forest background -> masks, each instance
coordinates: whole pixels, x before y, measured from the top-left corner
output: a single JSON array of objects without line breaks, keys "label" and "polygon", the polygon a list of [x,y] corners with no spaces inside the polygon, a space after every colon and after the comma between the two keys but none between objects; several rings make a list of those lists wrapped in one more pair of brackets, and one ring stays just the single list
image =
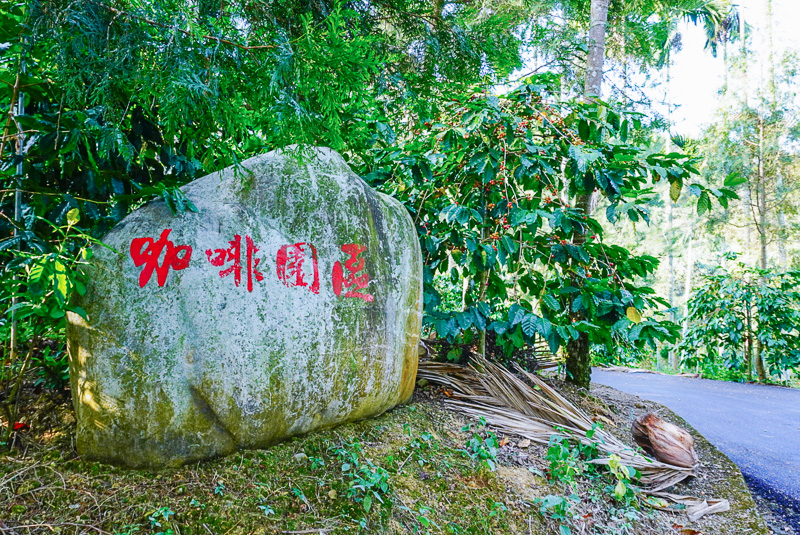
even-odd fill
[{"label": "forest background", "polygon": [[[2,1],[0,105],[4,111],[0,233],[3,360],[1,383],[5,423],[16,422],[16,395],[27,381],[63,390],[68,382],[64,329],[67,314],[86,315],[72,300],[89,284],[80,270],[95,242],[131,210],[155,198],[181,216],[196,209],[178,188],[195,178],[272,149],[297,144],[326,145],[342,152],[356,173],[406,204],[419,232],[425,259],[425,334],[442,358],[463,361],[476,353],[525,364],[545,350],[567,356],[567,378],[586,387],[590,363],[649,362],[662,369],[694,369],[715,377],[788,381],[800,361],[797,232],[797,51],[777,48],[772,0],[761,2],[765,15],[757,28],[738,8],[725,0],[572,0],[317,2],[130,2]],[[714,53],[725,65],[715,120],[694,138],[673,130],[675,100],[668,90],[662,102],[653,97],[670,82],[685,22],[704,31],[705,43],[691,54]]]}]

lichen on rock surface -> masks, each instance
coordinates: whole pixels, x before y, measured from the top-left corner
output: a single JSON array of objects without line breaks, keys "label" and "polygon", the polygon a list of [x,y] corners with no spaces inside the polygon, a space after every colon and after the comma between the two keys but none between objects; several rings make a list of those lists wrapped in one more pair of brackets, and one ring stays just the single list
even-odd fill
[{"label": "lichen on rock surface", "polygon": [[374,415],[409,399],[413,390],[422,312],[422,258],[413,223],[401,203],[373,190],[352,172],[339,154],[326,148],[290,148],[249,159],[236,168],[229,168],[198,179],[181,189],[199,210],[174,217],[163,201],[153,201],[130,214],[102,240],[107,247],[96,247],[88,270],[91,283],[80,305],[88,312],[88,321],[70,312],[68,328],[72,389],[78,422],[77,447],[86,458],[133,466],[178,465],[243,449],[264,447],[287,437]]}]

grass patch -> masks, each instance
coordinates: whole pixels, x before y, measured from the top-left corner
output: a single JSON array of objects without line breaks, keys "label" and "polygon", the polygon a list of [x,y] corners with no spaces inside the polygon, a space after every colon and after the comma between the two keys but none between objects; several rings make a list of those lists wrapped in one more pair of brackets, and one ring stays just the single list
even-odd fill
[{"label": "grass patch", "polygon": [[328,533],[467,533],[528,532],[527,513],[510,503],[503,482],[491,469],[491,464],[468,447],[477,440],[494,440],[484,431],[465,427],[464,421],[425,402],[416,402],[372,419],[293,439],[266,450],[245,451],[212,461],[159,471],[126,469],[81,460],[71,446],[72,426],[45,429],[42,422],[32,425],[19,450],[0,462],[0,517],[6,525],[31,532],[143,534],[160,532],[166,535],[266,533],[318,530]]}]

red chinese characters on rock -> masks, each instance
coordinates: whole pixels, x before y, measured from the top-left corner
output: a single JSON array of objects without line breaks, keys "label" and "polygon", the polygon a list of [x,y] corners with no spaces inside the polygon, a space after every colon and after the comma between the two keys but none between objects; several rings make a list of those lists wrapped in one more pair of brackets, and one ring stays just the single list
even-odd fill
[{"label": "red chinese characters on rock", "polygon": [[[350,256],[344,263],[344,270],[341,262],[337,261],[333,266],[332,275],[333,289],[336,296],[341,297],[343,288],[349,289],[342,295],[346,297],[360,298],[367,302],[371,302],[375,299],[372,295],[355,291],[367,288],[369,281],[369,274],[364,271],[366,261],[358,256],[368,248],[354,243],[342,245],[341,250]],[[344,272],[345,268],[348,273],[346,279]],[[362,274],[358,275],[359,272],[363,272]]]},{"label": "red chinese characters on rock", "polygon": [[[168,238],[172,229],[164,229],[158,240],[150,237],[133,238],[130,245],[130,255],[136,267],[143,266],[138,278],[139,287],[144,287],[155,271],[159,287],[164,287],[170,269],[181,270],[188,268],[193,250],[189,245],[176,245]],[[217,267],[224,267],[219,273],[220,279],[233,275],[234,284],[238,288],[242,281],[242,271],[246,266],[247,292],[253,292],[254,282],[264,281],[264,274],[257,269],[262,260],[254,257],[259,250],[250,236],[245,236],[243,252],[242,236],[236,233],[226,248],[209,249],[205,251],[208,262]],[[315,294],[320,293],[320,280],[317,250],[312,244],[303,242],[280,246],[276,258],[278,279],[287,287],[302,287]],[[368,287],[371,278],[365,269],[365,260],[361,256],[368,248],[355,243],[341,245],[341,251],[348,255],[347,260],[335,262],[332,271],[333,292],[337,297],[358,298],[371,303],[374,299],[373,295],[360,292]]]},{"label": "red chinese characters on rock", "polygon": [[312,245],[307,243],[296,243],[289,245],[285,245],[280,248],[277,254],[277,277],[288,287],[305,287],[315,294],[319,294],[320,283],[316,248]]},{"label": "red chinese characters on rock", "polygon": [[[233,274],[236,288],[241,284],[242,266],[241,236],[237,234],[229,243],[230,247],[217,249],[209,249],[205,251],[208,261],[213,265],[219,267],[224,265],[228,262],[233,262],[230,267],[219,272],[220,277],[223,278]],[[250,236],[245,237],[246,246],[247,288],[248,292],[253,292],[253,279],[260,282],[264,279],[263,274],[256,269],[261,260],[253,257],[258,250]]]},{"label": "red chinese characters on rock", "polygon": [[[155,270],[157,277],[157,282],[160,287],[164,286],[170,269],[181,270],[187,268],[191,259],[192,249],[189,245],[176,246],[168,237],[172,229],[164,229],[157,241],[150,237],[133,238],[130,247],[130,255],[137,267],[144,265],[138,279],[139,287],[145,287]],[[163,260],[158,264],[163,251]]]}]

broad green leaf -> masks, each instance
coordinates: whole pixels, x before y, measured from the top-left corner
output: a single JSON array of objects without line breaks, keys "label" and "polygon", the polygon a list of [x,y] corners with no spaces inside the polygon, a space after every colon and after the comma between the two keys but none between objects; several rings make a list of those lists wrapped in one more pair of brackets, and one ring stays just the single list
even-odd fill
[{"label": "broad green leaf", "polygon": [[41,261],[36,263],[31,267],[29,275],[29,280],[32,282],[36,282],[40,280],[44,276],[45,270],[45,264]]},{"label": "broad green leaf", "polygon": [[505,322],[493,322],[488,326],[488,330],[496,332],[499,336],[506,332],[508,328],[508,324]]},{"label": "broad green leaf", "polygon": [[703,190],[698,199],[697,206],[697,212],[698,216],[702,216],[703,214],[711,209],[711,201],[708,191]]},{"label": "broad green leaf", "polygon": [[628,307],[626,310],[626,315],[631,322],[637,323],[641,323],[642,319],[641,313],[634,307]]},{"label": "broad green leaf", "polygon": [[747,178],[743,176],[737,172],[733,172],[726,176],[723,185],[727,188],[731,188],[743,184],[747,182]]},{"label": "broad green leaf", "polygon": [[578,145],[570,145],[568,150],[569,156],[575,160],[578,169],[580,173],[586,173],[586,172],[591,164],[602,156],[602,153],[593,149],[587,149],[586,146]]},{"label": "broad green leaf", "polygon": [[73,306],[75,307],[70,307],[68,310],[77,314],[82,318],[87,321],[88,321],[88,315],[86,311],[81,307],[77,306]]},{"label": "broad green leaf", "polygon": [[549,294],[545,294],[543,297],[543,301],[545,305],[549,308],[554,311],[558,311],[562,308],[559,303],[553,296]]},{"label": "broad green leaf", "polygon": [[471,313],[467,312],[461,312],[456,316],[459,327],[463,330],[467,329],[471,327],[473,322],[473,317]]},{"label": "broad green leaf", "polygon": [[66,303],[69,297],[69,281],[67,276],[66,267],[60,260],[56,260],[55,265],[55,276],[56,282],[55,295],[61,303]]},{"label": "broad green leaf", "polygon": [[458,223],[464,225],[469,221],[470,215],[470,211],[462,206],[457,206],[455,213],[455,218]]},{"label": "broad green leaf", "polygon": [[682,188],[682,184],[680,180],[676,180],[671,183],[670,188],[670,197],[673,202],[677,202],[680,197],[681,192]]},{"label": "broad green leaf", "polygon": [[521,322],[522,329],[525,334],[530,337],[536,333],[537,327],[537,320],[538,318],[534,315],[529,313],[524,316]]},{"label": "broad green leaf", "polygon": [[625,496],[626,492],[626,488],[622,480],[619,480],[616,485],[614,491],[615,494],[618,499],[622,499]]},{"label": "broad green leaf", "polygon": [[68,211],[66,219],[69,226],[73,226],[77,224],[80,220],[80,212],[78,208],[73,208]]}]

